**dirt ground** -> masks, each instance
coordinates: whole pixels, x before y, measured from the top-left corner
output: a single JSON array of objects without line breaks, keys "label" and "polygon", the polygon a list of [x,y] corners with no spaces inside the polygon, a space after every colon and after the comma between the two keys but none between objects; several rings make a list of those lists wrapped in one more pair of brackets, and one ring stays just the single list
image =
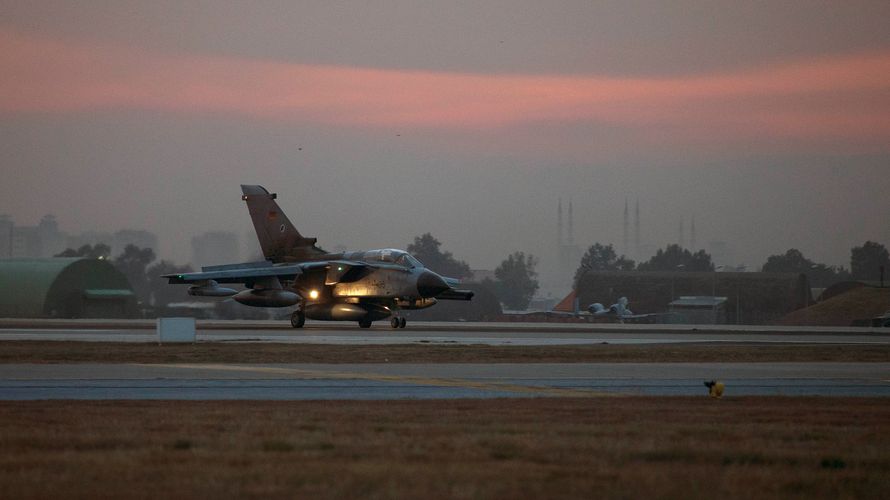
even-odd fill
[{"label": "dirt ground", "polygon": [[361,346],[305,344],[219,343],[176,344],[39,341],[1,341],[0,346],[0,363],[201,363],[462,363],[653,362],[890,362],[890,345],[740,345],[722,344],[718,346],[689,344],[544,346],[378,345]]},{"label": "dirt ground", "polygon": [[890,403],[887,399],[750,397],[725,399],[636,397],[599,399],[524,399],[425,401],[245,402],[49,401],[0,403],[0,498],[555,498],[890,498]]}]

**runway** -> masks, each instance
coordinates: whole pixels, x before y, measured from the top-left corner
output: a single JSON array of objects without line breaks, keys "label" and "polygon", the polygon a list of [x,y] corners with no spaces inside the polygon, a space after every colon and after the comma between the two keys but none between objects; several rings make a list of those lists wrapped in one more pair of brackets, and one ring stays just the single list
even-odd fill
[{"label": "runway", "polygon": [[[705,395],[704,380],[718,379],[727,384],[727,395],[890,396],[890,363],[636,363],[358,364],[0,364],[0,400],[69,399],[295,400],[334,399],[411,399],[536,397],[586,397],[626,395]],[[394,330],[383,324],[365,330],[348,323],[312,323],[296,331],[283,322],[198,322],[197,338],[200,343],[287,343],[333,345],[458,345],[535,346],[610,344],[771,344],[890,345],[890,333],[886,329],[723,326],[505,323],[410,323],[407,329]],[[70,340],[100,342],[156,342],[153,321],[22,321],[0,320],[0,340]]]},{"label": "runway", "polygon": [[634,395],[706,395],[703,381],[717,379],[726,383],[726,396],[761,395],[890,396],[890,363],[605,363],[537,364],[278,364],[274,365],[198,364],[153,365],[143,364],[18,364],[0,365],[0,400],[87,399],[260,400],[406,399],[533,397],[592,397]]},{"label": "runway", "polygon": [[[303,329],[292,329],[285,322],[214,322],[198,323],[197,340],[203,342],[264,342],[354,345],[431,344],[536,346],[545,345],[704,343],[839,344],[855,344],[890,345],[890,331],[886,329],[841,327],[837,328],[741,326],[641,325],[541,323],[410,323],[407,329],[394,330],[381,323],[370,329],[361,329],[351,323],[310,323]],[[106,322],[84,321],[7,321],[0,325],[0,340],[62,340],[120,342],[152,342],[157,340],[152,321],[126,321]]]}]

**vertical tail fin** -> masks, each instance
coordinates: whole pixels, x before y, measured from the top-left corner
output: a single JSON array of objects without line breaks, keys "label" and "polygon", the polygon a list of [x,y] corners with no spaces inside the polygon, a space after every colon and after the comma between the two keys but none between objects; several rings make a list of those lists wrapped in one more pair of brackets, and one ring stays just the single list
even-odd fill
[{"label": "vertical tail fin", "polygon": [[242,198],[246,203],[265,258],[274,262],[304,259],[324,252],[314,246],[316,239],[303,237],[279,207],[275,200],[278,195],[268,192],[264,187],[257,185],[241,185],[243,195]]}]

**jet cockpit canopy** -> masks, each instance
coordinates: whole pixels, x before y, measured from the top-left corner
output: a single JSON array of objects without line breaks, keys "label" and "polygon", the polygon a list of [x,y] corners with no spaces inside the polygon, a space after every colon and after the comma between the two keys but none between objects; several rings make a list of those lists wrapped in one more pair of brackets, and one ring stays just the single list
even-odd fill
[{"label": "jet cockpit canopy", "polygon": [[364,252],[360,260],[370,263],[381,263],[395,265],[410,268],[424,268],[423,264],[410,254],[404,251],[396,249],[377,249]]}]

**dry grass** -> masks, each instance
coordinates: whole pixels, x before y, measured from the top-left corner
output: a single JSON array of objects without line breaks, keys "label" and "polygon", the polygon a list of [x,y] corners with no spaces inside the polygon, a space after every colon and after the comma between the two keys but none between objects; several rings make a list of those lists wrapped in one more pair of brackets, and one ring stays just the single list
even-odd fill
[{"label": "dry grass", "polygon": [[0,402],[0,498],[270,498],[554,498],[813,498],[888,497],[890,493],[890,404],[887,399],[829,398],[642,398],[335,402]]},{"label": "dry grass", "polygon": [[662,362],[890,362],[890,346],[884,345],[697,345],[693,344],[544,346],[428,345],[324,345],[314,344],[210,343],[158,345],[154,343],[112,343],[61,341],[1,341],[0,346],[0,363],[76,363],[85,362],[118,363],[381,363],[457,363]]}]

